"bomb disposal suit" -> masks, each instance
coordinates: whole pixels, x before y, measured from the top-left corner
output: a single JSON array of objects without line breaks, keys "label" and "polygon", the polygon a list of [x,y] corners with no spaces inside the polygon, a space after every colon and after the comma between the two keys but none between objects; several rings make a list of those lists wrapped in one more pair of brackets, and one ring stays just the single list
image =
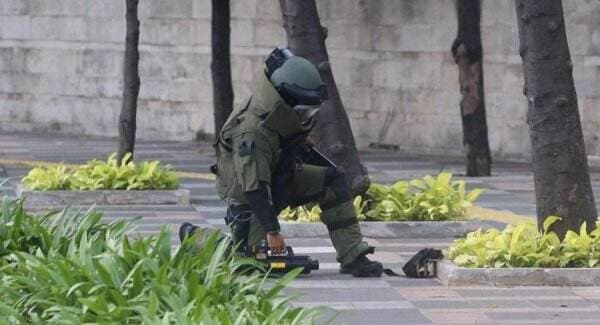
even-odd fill
[{"label": "bomb disposal suit", "polygon": [[347,182],[343,173],[334,166],[322,166],[311,164],[302,159],[303,154],[311,149],[305,139],[315,124],[314,118],[319,106],[326,98],[326,87],[322,81],[317,68],[308,60],[292,54],[289,49],[279,48],[273,51],[267,60],[265,71],[259,76],[256,88],[252,96],[234,110],[224,125],[216,143],[217,157],[217,189],[220,196],[229,205],[226,221],[231,228],[234,241],[242,247],[257,245],[266,238],[269,247],[275,252],[285,248],[277,217],[280,211],[287,206],[293,207],[316,201],[322,210],[321,220],[327,226],[330,238],[337,253],[337,260],[341,265],[341,272],[361,276],[380,276],[382,271],[381,263],[369,260],[365,255],[373,252],[374,248],[364,242],[357,220]]}]

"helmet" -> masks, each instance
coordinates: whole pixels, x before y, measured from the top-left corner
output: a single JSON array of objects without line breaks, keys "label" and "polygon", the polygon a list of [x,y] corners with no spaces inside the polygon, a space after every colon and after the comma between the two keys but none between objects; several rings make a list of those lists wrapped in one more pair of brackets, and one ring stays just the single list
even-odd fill
[{"label": "helmet", "polygon": [[311,62],[304,58],[294,55],[288,48],[275,48],[266,61],[266,71],[267,76],[275,88],[288,105],[293,107],[299,105],[320,105],[323,101],[327,99],[327,89],[320,76],[318,69]]}]

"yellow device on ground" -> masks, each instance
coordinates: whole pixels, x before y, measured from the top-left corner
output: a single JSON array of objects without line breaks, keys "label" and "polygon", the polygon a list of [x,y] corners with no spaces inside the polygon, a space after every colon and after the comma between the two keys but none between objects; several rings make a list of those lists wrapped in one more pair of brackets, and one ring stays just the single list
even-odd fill
[{"label": "yellow device on ground", "polygon": [[272,254],[265,242],[260,244],[262,245],[252,247],[249,251],[247,255],[254,258],[258,261],[265,263],[269,269],[271,273],[286,273],[297,268],[302,268],[302,274],[308,274],[313,270],[319,270],[319,264],[318,260],[313,260],[311,257],[303,255],[295,255],[291,246],[286,247],[286,253],[282,254]]}]

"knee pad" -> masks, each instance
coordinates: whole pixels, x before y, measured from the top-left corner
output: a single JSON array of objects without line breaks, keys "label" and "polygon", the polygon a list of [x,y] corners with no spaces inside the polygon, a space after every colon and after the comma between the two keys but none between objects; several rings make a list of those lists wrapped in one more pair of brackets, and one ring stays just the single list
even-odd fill
[{"label": "knee pad", "polygon": [[345,174],[334,167],[330,167],[326,172],[325,181],[326,192],[323,198],[320,203],[322,209],[334,207],[344,202],[351,200],[351,196]]}]

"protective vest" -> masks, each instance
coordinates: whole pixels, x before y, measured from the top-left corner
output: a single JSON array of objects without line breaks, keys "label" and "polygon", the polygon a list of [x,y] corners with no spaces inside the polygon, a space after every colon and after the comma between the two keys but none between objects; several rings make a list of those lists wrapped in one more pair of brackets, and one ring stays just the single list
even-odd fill
[{"label": "protective vest", "polygon": [[297,137],[304,137],[313,126],[302,125],[301,120],[292,108],[284,101],[264,74],[260,75],[257,88],[253,95],[234,110],[224,125],[216,144],[217,150],[217,190],[221,198],[230,201],[230,204],[243,204],[247,203],[243,192],[258,190],[260,181],[270,186],[272,176],[278,165],[282,149],[282,144]]}]

